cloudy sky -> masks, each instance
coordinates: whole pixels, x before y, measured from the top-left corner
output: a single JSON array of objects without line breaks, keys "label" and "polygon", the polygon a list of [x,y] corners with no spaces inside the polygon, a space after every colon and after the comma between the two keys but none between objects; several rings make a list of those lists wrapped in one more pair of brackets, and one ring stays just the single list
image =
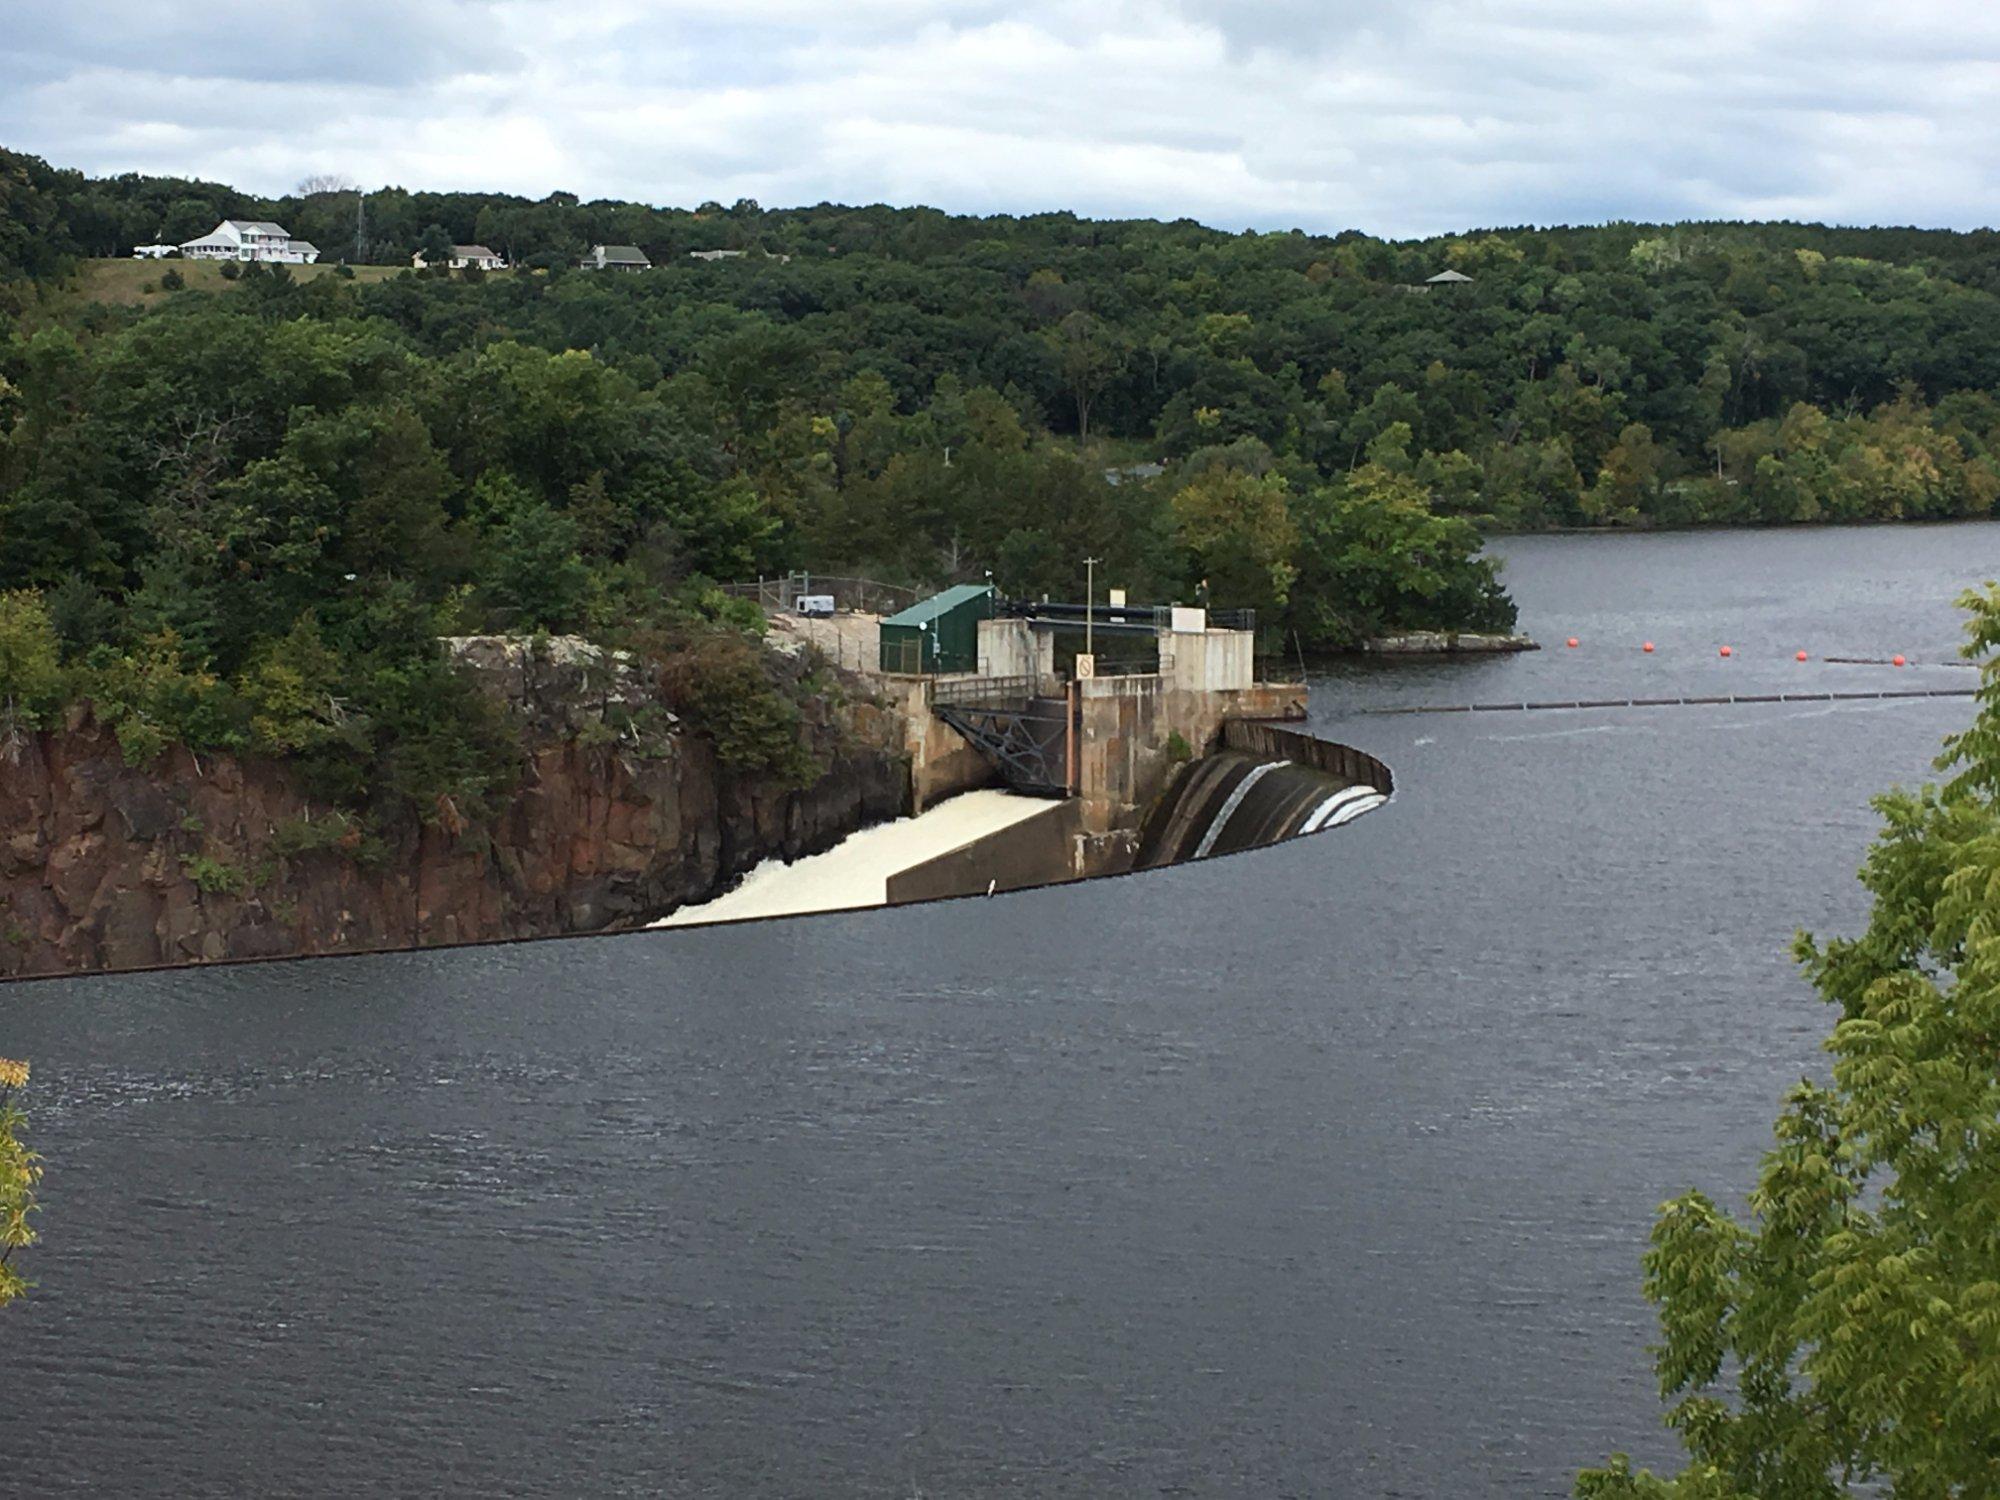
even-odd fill
[{"label": "cloudy sky", "polygon": [[1069,208],[1091,215],[1190,216],[1221,226],[1417,234],[1500,223],[1751,216],[1962,226],[1993,223],[2000,139],[2000,4],[1975,0],[1136,0],[96,0],[0,0],[0,143],[99,174],[127,170],[202,176],[279,194],[311,172],[339,172],[366,185],[574,192],[677,205],[750,196],[770,207],[833,200],[926,203],[958,212]]}]

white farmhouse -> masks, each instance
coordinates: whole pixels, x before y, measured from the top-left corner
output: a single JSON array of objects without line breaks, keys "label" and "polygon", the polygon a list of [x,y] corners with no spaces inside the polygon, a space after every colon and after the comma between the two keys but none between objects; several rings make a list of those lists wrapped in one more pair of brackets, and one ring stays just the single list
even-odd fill
[{"label": "white farmhouse", "polygon": [[[450,269],[458,270],[470,266],[485,271],[505,270],[507,266],[505,259],[485,245],[454,245],[448,265]],[[412,266],[416,269],[426,269],[429,263],[420,251],[412,254]]]},{"label": "white farmhouse", "polygon": [[268,221],[223,220],[210,234],[181,244],[179,248],[184,258],[303,264],[315,262],[319,251],[309,242],[293,239],[283,227]]}]

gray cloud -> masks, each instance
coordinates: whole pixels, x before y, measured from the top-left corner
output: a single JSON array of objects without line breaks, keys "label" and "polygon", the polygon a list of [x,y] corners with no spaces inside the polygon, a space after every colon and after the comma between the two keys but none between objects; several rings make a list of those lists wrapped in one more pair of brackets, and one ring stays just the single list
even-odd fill
[{"label": "gray cloud", "polygon": [[1403,0],[1394,7],[1347,0],[727,0],[430,0],[419,6],[380,0],[101,0],[85,18],[18,0],[0,0],[0,47],[10,84],[0,92],[0,141],[96,172],[141,169],[221,178],[277,192],[311,169],[340,169],[364,181],[694,202],[750,195],[770,204],[887,199],[957,209],[1195,216],[1220,225],[1426,233],[1485,224],[1659,217],[1772,215],[1967,225],[1986,221],[2000,143],[1986,106],[2000,83],[2000,12],[1974,0],[1906,0],[1891,17],[1856,0]]},{"label": "gray cloud", "polygon": [[0,0],[0,33],[45,80],[84,70],[111,70],[215,80],[408,87],[460,73],[517,68],[520,55],[496,37],[491,0],[339,0],[213,0],[200,4],[147,3],[143,0],[92,0],[91,4],[52,5],[43,0]]}]

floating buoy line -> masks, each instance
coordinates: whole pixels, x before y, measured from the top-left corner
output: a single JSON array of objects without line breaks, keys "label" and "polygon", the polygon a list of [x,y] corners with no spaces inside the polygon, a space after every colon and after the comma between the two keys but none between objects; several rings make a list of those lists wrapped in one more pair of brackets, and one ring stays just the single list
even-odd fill
[{"label": "floating buoy line", "polygon": [[1977,688],[1859,690],[1855,691],[1709,695],[1643,698],[1618,698],[1382,707],[1361,709],[1356,712],[1371,716],[1454,713],[1471,713],[1688,706],[1714,706],[1903,699],[1969,698],[1977,695]]},{"label": "floating buoy line", "polygon": [[[1357,710],[1362,715],[1395,715],[1703,706],[1973,697],[1979,689],[1961,688],[1864,690],[1669,696],[1374,707]],[[1823,657],[1819,659],[1827,665],[1871,665],[1903,668],[1911,664],[1902,653],[1885,658]],[[1917,665],[1977,668],[1978,663],[1954,660]],[[1716,652],[1721,659],[1733,659],[1735,652],[1730,644],[1721,644]],[[1571,650],[1581,649],[1580,637],[1568,636],[1564,644]],[[1639,646],[1643,654],[1655,654],[1656,644],[1648,639]],[[1800,648],[1793,659],[1802,664],[1811,661],[1810,653]]]}]

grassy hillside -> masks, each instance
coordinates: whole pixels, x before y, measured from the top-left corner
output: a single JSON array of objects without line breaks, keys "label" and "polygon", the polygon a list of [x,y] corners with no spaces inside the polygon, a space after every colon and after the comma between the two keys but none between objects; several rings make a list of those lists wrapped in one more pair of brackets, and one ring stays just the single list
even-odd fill
[{"label": "grassy hillside", "polygon": [[[190,290],[225,291],[239,284],[223,277],[223,262],[183,260],[138,260],[128,259],[90,259],[80,262],[75,284],[78,301],[125,306],[151,306],[167,295],[159,289],[160,279],[170,267],[180,272]],[[352,268],[356,281],[380,281],[397,275],[402,266],[360,266]],[[305,282],[335,273],[335,266],[330,263],[286,267],[295,278]]]}]

